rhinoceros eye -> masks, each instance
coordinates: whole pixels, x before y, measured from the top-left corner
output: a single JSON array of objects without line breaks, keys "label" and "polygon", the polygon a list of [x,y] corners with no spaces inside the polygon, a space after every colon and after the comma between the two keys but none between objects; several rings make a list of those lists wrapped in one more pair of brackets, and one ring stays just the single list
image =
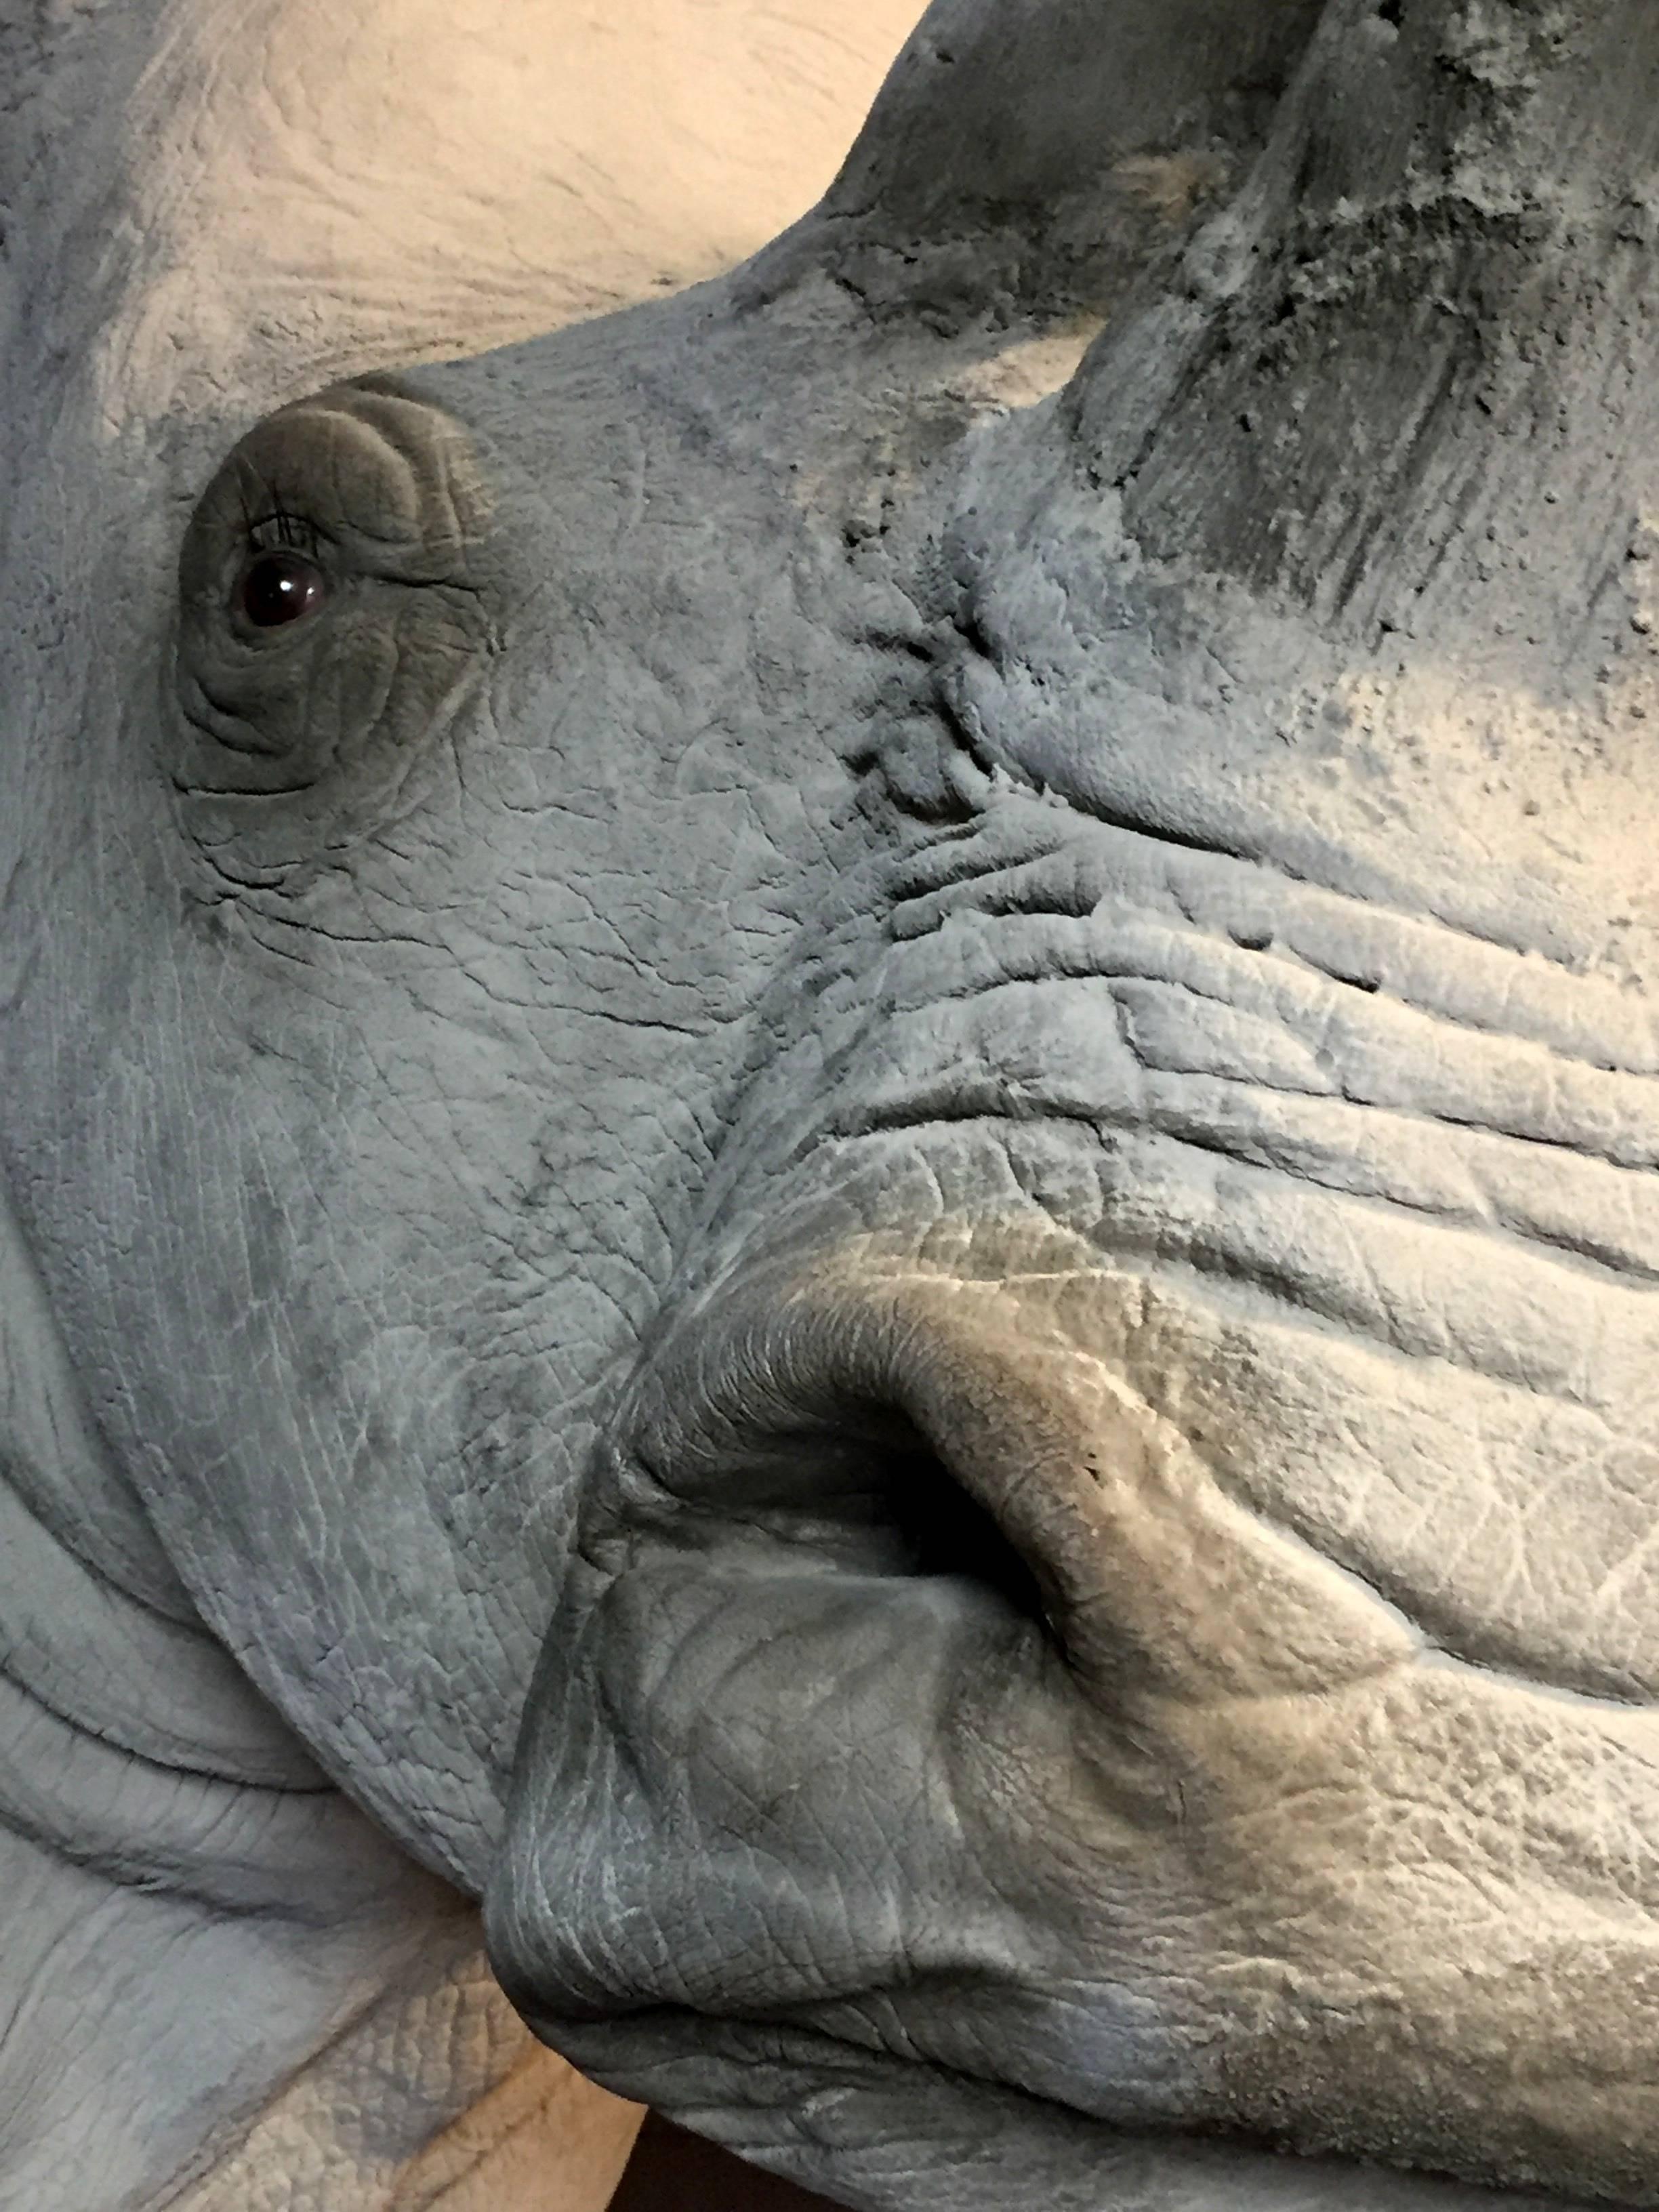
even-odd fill
[{"label": "rhinoceros eye", "polygon": [[295,623],[314,612],[327,596],[327,580],[320,567],[305,554],[286,548],[255,548],[244,563],[235,587],[235,605],[248,623],[258,628],[269,629]]}]

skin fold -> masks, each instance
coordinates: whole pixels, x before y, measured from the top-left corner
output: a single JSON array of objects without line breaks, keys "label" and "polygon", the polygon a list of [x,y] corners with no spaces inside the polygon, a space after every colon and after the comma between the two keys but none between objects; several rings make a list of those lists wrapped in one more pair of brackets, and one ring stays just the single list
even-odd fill
[{"label": "skin fold", "polygon": [[[156,337],[118,270],[96,307],[15,311],[8,342],[23,421],[4,556],[19,610],[0,680],[15,735],[0,991],[15,1310],[62,1380],[19,1413],[19,1500],[77,1595],[196,1669],[170,1716],[89,1705],[48,1650],[31,1677],[58,1725],[175,1778],[196,1713],[210,1784],[293,1830],[226,1865],[162,1790],[140,1881],[106,1811],[94,1871],[134,1913],[243,1894],[236,1929],[326,1925],[330,1990],[267,2000],[296,2051],[357,1991],[449,1972],[428,1929],[482,1898],[495,1973],[538,2034],[589,2075],[854,2207],[1415,2212],[1656,2202],[1652,1297],[1659,1249],[1650,844],[1651,145],[1659,33],[1636,0],[1408,0],[1405,7],[941,0],[913,37],[826,199],[740,269],[678,296],[457,360],[386,359],[321,389],[126,416],[104,397]],[[97,106],[108,59],[91,37],[53,80]],[[194,1967],[141,2002],[200,2035]],[[48,1881],[89,1817],[29,1831]],[[274,2204],[310,2203],[273,2123]],[[40,377],[82,313],[74,376]],[[169,2202],[135,2165],[122,2202]]]}]

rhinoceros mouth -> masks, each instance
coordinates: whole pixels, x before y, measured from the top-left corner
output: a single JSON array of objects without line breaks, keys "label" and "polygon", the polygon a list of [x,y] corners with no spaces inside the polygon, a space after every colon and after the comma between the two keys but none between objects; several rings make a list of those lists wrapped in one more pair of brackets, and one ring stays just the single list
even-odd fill
[{"label": "rhinoceros mouth", "polygon": [[[965,2142],[1007,2170],[987,2206],[1113,2201],[1054,2192],[1055,2171],[1145,2166],[1147,2205],[1460,2206],[1544,2186],[1595,2203],[1659,2203],[1659,2101],[1643,2056],[1659,2033],[1659,1742],[1649,1712],[1447,1662],[1395,1606],[1220,1486],[1205,1454],[1128,1379],[1116,1302],[1146,1293],[1054,1233],[1027,1227],[946,1258],[866,1237],[802,1267],[750,1267],[712,1288],[653,1349],[619,1417],[528,1712],[491,1924],[502,1978],[545,2034],[603,2079],[788,2164],[799,2112],[868,2106],[905,2141]],[[794,2170],[854,2204],[927,2205],[927,2191],[853,2174],[826,2119]],[[1027,2185],[1011,2144],[1047,2142]],[[776,2137],[742,2132],[759,2108]]]},{"label": "rhinoceros mouth", "polygon": [[1366,2159],[1299,2154],[1245,2131],[1206,2135],[1168,2130],[1125,2131],[1061,2103],[913,2057],[870,2051],[798,2024],[727,2021],[669,2008],[579,2026],[531,2001],[526,2009],[540,2031],[596,2080],[653,2103],[746,2159],[865,2212],[1640,2212],[1633,2202],[1471,2183],[1444,2171],[1389,2167]]}]

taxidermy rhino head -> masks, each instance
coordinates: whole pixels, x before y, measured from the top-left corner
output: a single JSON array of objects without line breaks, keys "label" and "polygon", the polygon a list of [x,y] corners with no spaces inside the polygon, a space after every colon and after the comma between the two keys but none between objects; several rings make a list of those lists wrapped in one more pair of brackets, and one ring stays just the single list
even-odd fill
[{"label": "taxidermy rhino head", "polygon": [[539,2033],[592,2074],[857,2207],[1466,2211],[1528,2191],[1659,2205],[1659,1309],[1656,272],[1659,21],[1644,0],[939,0],[818,211],[730,278],[548,339],[335,386],[247,426],[215,474],[200,425],[94,445],[80,384],[58,372],[75,303],[22,302],[14,321],[0,1004],[5,1166],[52,1319],[141,1522],[114,1548],[181,1589],[329,1775],[418,1862],[486,1903],[496,1971]]}]

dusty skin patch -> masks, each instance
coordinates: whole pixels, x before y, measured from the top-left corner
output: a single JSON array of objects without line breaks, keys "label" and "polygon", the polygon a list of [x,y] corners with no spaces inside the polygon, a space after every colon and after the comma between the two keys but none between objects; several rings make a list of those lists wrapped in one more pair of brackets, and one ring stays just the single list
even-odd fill
[{"label": "dusty skin patch", "polygon": [[1119,163],[1112,173],[1122,187],[1175,228],[1186,223],[1203,199],[1213,194],[1225,180],[1226,165],[1208,154],[1185,152],[1165,156],[1136,156]]},{"label": "dusty skin patch", "polygon": [[976,411],[1000,413],[1033,405],[1063,388],[1074,374],[1093,339],[1104,325],[1104,318],[1082,317],[1061,329],[1018,341],[986,361],[975,364],[960,380],[959,392]]},{"label": "dusty skin patch", "polygon": [[1390,665],[1385,656],[1343,677],[1326,696],[1308,688],[1286,712],[1279,733],[1287,750],[1308,758],[1319,783],[1306,805],[1310,820],[1328,817],[1335,835],[1349,834],[1358,807],[1386,834],[1408,822],[1423,851],[1445,847],[1444,879],[1474,884],[1518,877],[1547,895],[1571,929],[1576,968],[1632,990],[1631,1017],[1640,1014],[1659,939],[1659,903],[1652,888],[1650,817],[1627,798],[1646,781],[1659,712],[1659,655],[1641,592],[1651,580],[1645,564],[1630,568],[1630,635],[1593,674],[1550,699],[1503,664],[1500,647],[1472,668],[1417,653]]},{"label": "dusty skin patch", "polygon": [[[979,358],[953,362],[942,377],[932,361],[904,395],[904,409],[884,411],[867,431],[855,467],[802,469],[789,478],[789,495],[801,511],[816,515],[840,505],[849,543],[880,536],[924,483],[939,453],[976,425],[1036,404],[1065,387],[1107,320],[1103,316],[1085,313],[1036,334],[987,331],[978,335]],[[891,407],[896,388],[890,386],[885,396]]]},{"label": "dusty skin patch", "polygon": [[[1077,372],[1091,344],[1106,325],[1108,314],[1085,313],[1033,336],[1018,337],[967,371],[952,388],[976,413],[1011,411],[1036,404],[1062,389]],[[1135,156],[1116,165],[1112,179],[1128,199],[1148,209],[1174,234],[1187,225],[1203,202],[1215,195],[1227,179],[1227,164],[1207,154],[1182,153],[1163,156]]]},{"label": "dusty skin patch", "polygon": [[807,208],[829,184],[917,11],[915,0],[854,0],[854,5],[781,15],[727,0],[635,0],[624,10],[471,0],[376,0],[343,11],[316,0],[173,0],[127,119],[134,283],[102,345],[98,392],[105,434],[244,392],[257,411],[333,379],[381,366],[481,351],[709,276],[748,254]]},{"label": "dusty skin patch", "polygon": [[[977,422],[1032,407],[1062,390],[1077,373],[1090,347],[1111,319],[1105,312],[1081,312],[1034,332],[1027,327],[981,330],[974,342],[981,354],[964,364],[958,356],[942,379],[930,368],[907,396],[911,434],[925,424],[930,452],[937,446],[937,424],[945,420],[963,432]],[[1184,152],[1169,155],[1133,157],[1115,166],[1112,178],[1126,202],[1149,211],[1174,235],[1226,181],[1228,164],[1213,155]],[[890,427],[883,427],[873,437],[860,471],[866,489],[848,520],[852,538],[879,535],[895,511],[914,492],[923,474]],[[792,494],[809,511],[835,494],[831,479],[817,470],[792,478]]]}]

